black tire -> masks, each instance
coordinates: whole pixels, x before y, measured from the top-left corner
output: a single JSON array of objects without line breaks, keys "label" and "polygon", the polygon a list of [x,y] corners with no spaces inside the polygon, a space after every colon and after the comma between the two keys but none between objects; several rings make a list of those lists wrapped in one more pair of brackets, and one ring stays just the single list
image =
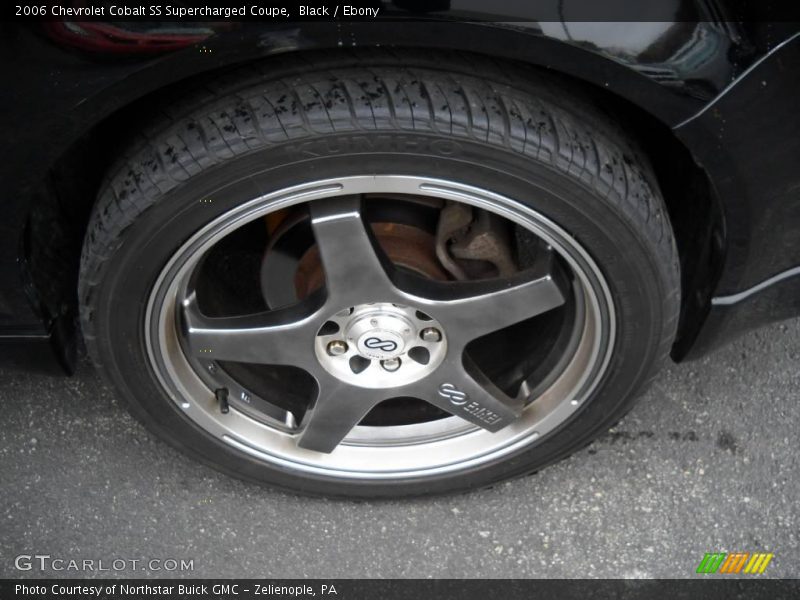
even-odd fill
[{"label": "black tire", "polygon": [[[667,215],[648,161],[613,121],[577,88],[534,70],[463,55],[375,53],[281,60],[236,72],[212,87],[192,91],[165,105],[162,116],[148,124],[109,173],[96,202],[83,249],[79,290],[83,334],[93,360],[127,403],[132,413],[159,437],[189,455],[231,475],[305,493],[368,497],[420,495],[472,489],[535,471],[579,449],[619,420],[668,356],[677,323],[680,291],[677,252]],[[574,236],[604,271],[618,317],[618,331],[612,357],[600,386],[577,414],[550,436],[499,461],[454,474],[398,481],[345,481],[297,472],[256,459],[216,440],[190,421],[168,399],[148,363],[143,321],[147,298],[163,265],[193,232],[244,199],[300,182],[311,175],[319,179],[336,174],[378,173],[384,170],[442,176],[477,185],[517,199],[536,197],[537,209]],[[197,203],[212,194],[214,203]]]}]

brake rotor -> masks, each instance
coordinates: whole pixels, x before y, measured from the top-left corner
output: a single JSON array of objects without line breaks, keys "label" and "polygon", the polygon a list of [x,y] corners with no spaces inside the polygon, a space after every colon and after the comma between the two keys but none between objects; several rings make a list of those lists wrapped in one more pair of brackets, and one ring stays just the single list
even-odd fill
[{"label": "brake rotor", "polygon": [[[267,224],[272,231],[271,239],[263,258],[261,270],[262,292],[270,308],[285,306],[304,299],[324,285],[325,275],[317,246],[313,240],[306,214],[286,215],[279,225]],[[376,240],[387,257],[395,266],[429,279],[444,281],[449,279],[448,273],[442,267],[436,255],[436,237],[421,227],[401,223],[387,222],[370,223]]]}]

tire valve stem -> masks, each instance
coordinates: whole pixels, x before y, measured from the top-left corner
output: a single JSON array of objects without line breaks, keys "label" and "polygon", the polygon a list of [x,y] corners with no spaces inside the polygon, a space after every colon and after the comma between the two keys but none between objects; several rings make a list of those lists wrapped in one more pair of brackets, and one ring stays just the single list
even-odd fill
[{"label": "tire valve stem", "polygon": [[218,402],[221,413],[226,414],[229,412],[229,408],[228,397],[229,393],[227,388],[217,388],[214,393],[216,398]]}]

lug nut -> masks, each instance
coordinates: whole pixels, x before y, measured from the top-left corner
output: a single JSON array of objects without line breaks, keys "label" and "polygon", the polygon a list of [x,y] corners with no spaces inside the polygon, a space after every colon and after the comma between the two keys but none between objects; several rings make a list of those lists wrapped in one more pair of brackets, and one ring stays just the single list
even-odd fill
[{"label": "lug nut", "polygon": [[437,342],[441,341],[442,337],[441,332],[437,329],[432,327],[428,327],[421,331],[420,335],[423,340],[427,342]]},{"label": "lug nut", "polygon": [[400,368],[401,364],[401,360],[398,358],[392,358],[390,359],[386,359],[381,361],[382,367],[387,371],[392,372],[396,371]]},{"label": "lug nut", "polygon": [[343,341],[339,340],[335,340],[330,342],[327,346],[327,351],[329,355],[334,356],[340,356],[346,353],[348,349],[348,345]]}]

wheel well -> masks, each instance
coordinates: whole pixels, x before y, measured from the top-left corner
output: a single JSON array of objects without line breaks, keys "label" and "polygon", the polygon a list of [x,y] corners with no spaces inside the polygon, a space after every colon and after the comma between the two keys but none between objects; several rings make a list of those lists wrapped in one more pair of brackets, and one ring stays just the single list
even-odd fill
[{"label": "wheel well", "polygon": [[[137,99],[96,124],[66,151],[51,168],[42,190],[33,204],[26,234],[26,258],[30,265],[30,275],[50,319],[72,319],[77,313],[77,276],[82,242],[96,195],[105,173],[147,116],[158,115],[168,98],[174,98],[187,88],[222,75],[230,76],[231,66],[221,72],[207,72],[173,84]],[[693,342],[710,305],[710,299],[720,272],[724,250],[724,222],[721,207],[706,173],[695,163],[688,149],[675,137],[670,128],[642,109],[608,90],[564,74],[547,71],[572,89],[585,94],[622,125],[628,134],[638,142],[652,162],[669,214],[677,242],[681,265],[682,300],[680,321],[673,351],[673,358],[681,359]],[[313,51],[307,54],[309,65],[313,63]]]}]

